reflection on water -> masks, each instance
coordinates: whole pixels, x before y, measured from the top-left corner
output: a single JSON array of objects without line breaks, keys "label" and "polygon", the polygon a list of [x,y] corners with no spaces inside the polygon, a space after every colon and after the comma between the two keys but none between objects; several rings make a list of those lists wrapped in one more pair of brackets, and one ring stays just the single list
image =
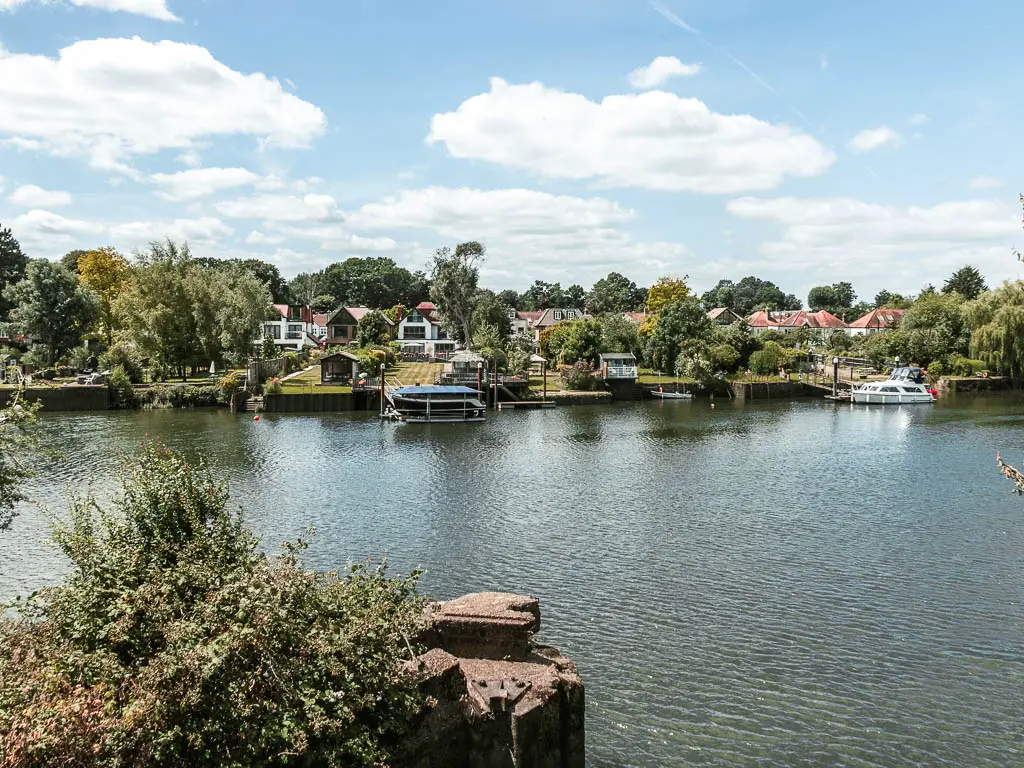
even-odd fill
[{"label": "reflection on water", "polygon": [[[680,402],[496,414],[484,425],[391,425],[362,415],[266,416],[260,423],[221,412],[159,412],[54,416],[45,421],[46,439],[69,459],[42,462],[31,495],[59,511],[70,489],[91,488],[102,497],[115,487],[118,461],[148,432],[189,453],[199,454],[231,483],[233,497],[268,547],[317,528],[307,562],[329,569],[372,555],[387,555],[394,569],[425,568],[424,591],[443,597],[480,589],[519,590],[541,596],[545,613],[543,638],[577,659],[588,688],[588,756],[592,766],[733,765],[792,766],[1023,765],[1024,727],[1024,504],[994,470],[994,453],[1024,458],[1024,413],[1019,400],[1009,397],[947,401],[932,407],[877,408],[814,402],[756,404]],[[0,597],[58,580],[62,563],[42,540],[46,523],[38,505],[24,505],[12,531],[0,536]]]}]

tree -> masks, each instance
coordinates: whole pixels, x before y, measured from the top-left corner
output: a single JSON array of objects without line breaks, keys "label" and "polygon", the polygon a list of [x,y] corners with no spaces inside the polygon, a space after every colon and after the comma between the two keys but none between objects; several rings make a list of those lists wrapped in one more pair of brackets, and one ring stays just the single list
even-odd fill
[{"label": "tree", "polygon": [[217,360],[224,354],[238,364],[244,363],[251,355],[254,340],[261,335],[264,319],[271,308],[272,296],[268,285],[256,275],[239,265],[219,271],[214,282],[215,294],[211,299],[216,310],[215,316],[217,339],[217,347],[210,356],[210,360]]},{"label": "tree", "polygon": [[23,402],[20,391],[14,391],[8,403],[0,412],[0,532],[9,527],[14,517],[14,507],[16,503],[25,499],[21,489],[24,481],[33,476],[33,472],[24,462],[35,442],[31,429],[35,422],[39,407],[38,403],[29,405]]},{"label": "tree", "polygon": [[585,304],[586,296],[585,290],[579,284],[572,284],[565,291],[565,306],[569,308],[583,309]]},{"label": "tree", "polygon": [[[683,300],[690,296],[690,290],[686,282],[687,276],[682,279],[676,279],[669,277],[662,277],[652,286],[648,290],[646,305],[646,310],[649,315],[658,315],[666,306]],[[671,358],[674,362],[675,355]]]},{"label": "tree", "polygon": [[243,268],[269,287],[274,303],[289,304],[290,292],[287,283],[281,275],[277,266],[256,258],[242,259],[220,259],[209,257],[199,257],[192,260],[199,266],[211,270]]},{"label": "tree", "polygon": [[474,329],[484,324],[492,326],[500,337],[498,346],[503,348],[507,345],[511,332],[511,325],[509,317],[510,307],[502,302],[498,295],[487,289],[480,289],[477,294],[473,310],[472,323]]},{"label": "tree", "polygon": [[792,294],[785,294],[775,283],[752,276],[748,276],[735,283],[730,280],[721,280],[714,288],[703,295],[702,300],[707,310],[719,307],[727,307],[742,317],[746,317],[756,310],[762,309],[785,310],[800,310],[803,304]]},{"label": "tree", "polygon": [[967,354],[970,342],[970,329],[963,312],[964,300],[958,293],[948,294],[927,293],[920,296],[904,314],[898,330],[893,333],[894,350],[905,360],[918,362],[925,365],[930,361],[939,360],[949,361],[954,357]]},{"label": "tree", "polygon": [[521,299],[519,294],[516,290],[506,289],[497,294],[499,299],[504,305],[517,310],[520,309],[521,303]]},{"label": "tree", "polygon": [[610,352],[631,353],[639,358],[642,352],[642,343],[639,333],[639,327],[636,322],[622,314],[607,314],[599,318],[599,323],[601,328],[602,352]]},{"label": "tree", "polygon": [[883,308],[894,309],[906,309],[911,305],[912,300],[898,293],[882,290],[877,293],[874,299],[874,308],[879,309]]},{"label": "tree", "polygon": [[279,349],[273,338],[269,336],[265,336],[262,340],[259,350],[259,358],[266,360],[277,359],[280,355]]},{"label": "tree", "polygon": [[29,260],[22,251],[20,245],[9,228],[5,228],[0,224],[0,320],[8,319],[12,307],[11,300],[6,297],[6,289],[20,282],[25,276]]},{"label": "tree", "polygon": [[505,349],[508,333],[502,334],[500,327],[488,322],[483,322],[475,327],[473,339],[473,348],[486,359],[500,368],[504,367],[507,359]]},{"label": "tree", "polygon": [[431,278],[430,295],[440,311],[446,325],[454,339],[467,346],[472,340],[472,318],[478,296],[479,264],[483,261],[486,250],[481,243],[472,241],[457,245],[454,251],[446,246],[435,251]]},{"label": "tree", "polygon": [[637,287],[636,283],[617,272],[611,272],[605,277],[597,281],[586,298],[586,308],[589,313],[597,315],[612,313],[622,313],[635,311],[643,306],[643,291]]},{"label": "tree", "polygon": [[257,539],[230,509],[227,488],[198,466],[154,442],[127,466],[124,490],[109,507],[89,498],[76,499],[66,522],[57,524],[53,537],[70,568],[61,585],[29,597],[18,618],[0,617],[0,753],[10,766],[213,765],[346,766],[365,767],[392,764],[391,754],[424,702],[405,666],[424,606],[416,594],[416,577],[389,578],[384,567],[355,566],[340,574],[304,571],[297,562],[305,542],[287,544],[279,557],[262,554]]},{"label": "tree", "polygon": [[333,296],[337,306],[362,306],[379,309],[383,309],[399,304],[414,306],[424,300],[430,294],[426,276],[421,272],[412,272],[397,265],[391,258],[381,257],[366,258],[352,257],[342,262],[331,264],[323,272],[315,294]]},{"label": "tree", "polygon": [[811,289],[808,295],[808,306],[813,311],[826,311],[837,316],[850,313],[856,300],[856,294],[849,282],[839,282],[828,286],[819,286]]},{"label": "tree", "polygon": [[[288,284],[289,292],[289,305],[311,306],[318,296],[329,295],[323,288],[323,271],[298,273]],[[338,305],[332,300],[332,308]]]},{"label": "tree", "polygon": [[[706,313],[700,300],[690,295],[661,306],[647,346],[647,356],[653,367],[663,372],[671,372],[684,342],[706,341],[712,336],[713,326]],[[651,294],[656,290],[652,287]]]},{"label": "tree", "polygon": [[386,343],[389,338],[389,328],[386,316],[379,310],[375,310],[366,314],[358,321],[356,333],[358,344],[362,347]]},{"label": "tree", "polygon": [[324,294],[315,297],[307,306],[315,313],[329,313],[338,307],[335,298],[330,295]]},{"label": "tree", "polygon": [[98,297],[100,326],[108,347],[113,344],[113,336],[117,326],[117,318],[113,311],[113,303],[124,289],[129,279],[130,269],[126,260],[111,246],[81,253],[77,260],[77,268],[81,282],[91,289]]},{"label": "tree", "polygon": [[53,365],[67,352],[77,345],[98,315],[98,303],[94,294],[79,283],[76,277],[58,264],[43,260],[30,262],[23,280],[5,291],[6,298],[16,307],[11,314],[12,320],[19,324],[23,332],[31,336],[34,344],[38,344],[44,349],[47,363]]},{"label": "tree", "polygon": [[79,259],[89,251],[77,249],[70,251],[63,256],[60,261],[61,265],[70,272],[77,274],[78,272]]},{"label": "tree", "polygon": [[585,318],[567,324],[568,328],[565,334],[559,358],[559,363],[569,365],[583,361],[595,366],[602,350],[602,329],[599,320]]},{"label": "tree", "polygon": [[988,289],[982,274],[975,266],[967,265],[955,271],[943,286],[942,292],[946,294],[957,293],[969,300],[973,300]]},{"label": "tree", "polygon": [[568,308],[573,306],[569,302],[565,292],[558,283],[549,283],[538,280],[521,295],[521,307],[527,311],[534,311],[552,308]]},{"label": "tree", "polygon": [[998,288],[986,292],[964,306],[964,314],[972,332],[970,350],[973,357],[980,359],[997,371],[1014,376],[1024,375],[1024,281],[1005,282]]}]

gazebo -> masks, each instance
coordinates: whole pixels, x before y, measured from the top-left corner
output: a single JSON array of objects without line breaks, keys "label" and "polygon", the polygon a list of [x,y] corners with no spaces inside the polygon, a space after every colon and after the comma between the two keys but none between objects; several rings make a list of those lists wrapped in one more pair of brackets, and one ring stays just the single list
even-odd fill
[{"label": "gazebo", "polygon": [[626,379],[635,381],[638,377],[637,362],[635,356],[631,353],[604,353],[599,355],[600,365],[603,378],[608,379]]},{"label": "gazebo", "polygon": [[462,350],[452,355],[444,367],[443,382],[453,384],[471,384],[476,386],[479,374],[481,377],[481,382],[486,380],[487,364],[483,356],[470,350]]},{"label": "gazebo", "polygon": [[343,383],[353,380],[359,371],[360,362],[357,356],[349,352],[341,351],[324,357],[320,359],[321,371],[321,384]]}]

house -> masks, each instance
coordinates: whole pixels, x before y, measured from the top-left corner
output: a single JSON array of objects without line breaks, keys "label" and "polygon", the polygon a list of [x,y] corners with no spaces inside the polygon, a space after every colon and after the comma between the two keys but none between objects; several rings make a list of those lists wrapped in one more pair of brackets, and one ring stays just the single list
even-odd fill
[{"label": "house", "polygon": [[312,335],[321,342],[321,345],[323,345],[328,336],[328,327],[329,315],[324,313],[317,313],[313,315],[312,328]]},{"label": "house", "polygon": [[884,308],[871,311],[849,324],[848,333],[852,336],[866,335],[895,328],[901,323],[905,310],[901,309],[889,309]]},{"label": "house", "polygon": [[281,351],[298,351],[303,349],[317,347],[320,343],[313,333],[313,313],[309,307],[274,304],[274,308],[278,314],[279,318],[263,321],[263,338],[272,338]]},{"label": "house", "polygon": [[788,311],[763,310],[753,313],[747,320],[748,325],[753,333],[758,334],[767,330],[774,330],[784,334],[800,328],[808,328],[818,332],[818,336],[824,336],[836,330],[847,330],[847,324],[839,318],[826,311],[809,312],[804,310]]},{"label": "house", "polygon": [[710,310],[706,313],[707,317],[711,320],[714,325],[721,327],[729,326],[738,321],[741,321],[743,318],[729,308],[715,308]]},{"label": "house", "polygon": [[624,312],[623,316],[631,320],[639,325],[641,325],[647,320],[648,316],[646,312]]},{"label": "house", "polygon": [[[323,342],[327,345],[346,345],[356,343],[358,322],[373,310],[366,307],[339,307],[328,319],[326,323],[327,333]],[[385,318],[389,328],[393,336],[394,323],[389,319]]]},{"label": "house", "polygon": [[431,302],[424,301],[418,305],[399,321],[397,339],[401,345],[402,352],[409,354],[419,354],[431,357],[446,357],[458,348],[458,344],[450,338],[441,324],[436,306]]},{"label": "house", "polygon": [[340,351],[320,358],[321,384],[342,383],[348,383],[354,380],[359,371],[360,363],[359,358],[354,354],[344,351]]},{"label": "house", "polygon": [[638,377],[637,361],[633,353],[601,353],[598,358],[602,377],[607,380],[612,379],[635,381]]},{"label": "house", "polygon": [[543,313],[542,311],[518,311],[509,309],[510,331],[512,337],[533,337],[532,325],[540,318]]},{"label": "house", "polygon": [[534,335],[535,341],[539,342],[541,333],[546,330],[562,322],[583,319],[592,319],[592,316],[581,310],[573,308],[550,308],[542,311],[539,316],[533,323],[531,327]]}]

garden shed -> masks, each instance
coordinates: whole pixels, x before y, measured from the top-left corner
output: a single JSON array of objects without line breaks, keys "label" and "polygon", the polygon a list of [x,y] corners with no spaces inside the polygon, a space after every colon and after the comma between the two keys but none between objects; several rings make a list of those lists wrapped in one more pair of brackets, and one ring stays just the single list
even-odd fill
[{"label": "garden shed", "polygon": [[341,351],[321,358],[321,384],[346,383],[354,379],[360,368],[360,362],[357,356],[349,352]]}]

